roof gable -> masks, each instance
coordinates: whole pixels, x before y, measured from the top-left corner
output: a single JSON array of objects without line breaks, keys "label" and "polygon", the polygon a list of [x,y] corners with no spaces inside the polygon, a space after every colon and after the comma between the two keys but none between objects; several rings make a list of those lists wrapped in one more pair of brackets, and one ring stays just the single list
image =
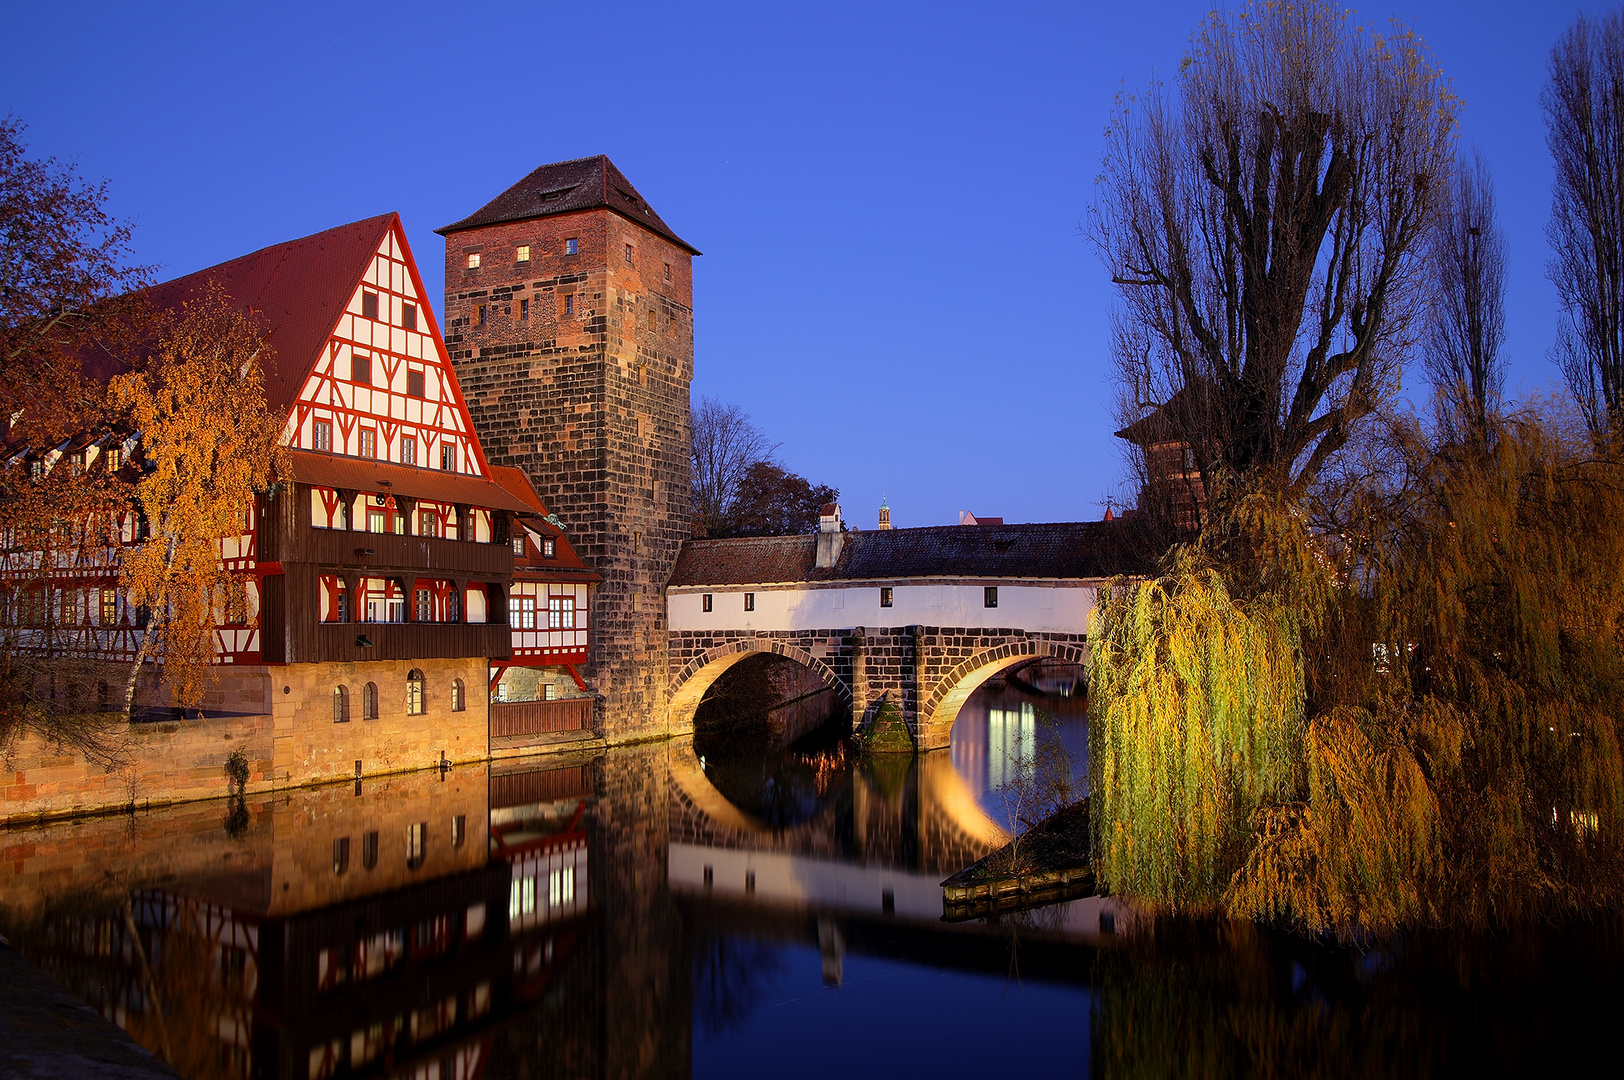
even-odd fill
[{"label": "roof gable", "polygon": [[701,252],[677,236],[605,155],[540,166],[470,216],[435,230],[443,235],[487,225],[543,217],[584,210],[606,208],[662,236],[697,256]]}]

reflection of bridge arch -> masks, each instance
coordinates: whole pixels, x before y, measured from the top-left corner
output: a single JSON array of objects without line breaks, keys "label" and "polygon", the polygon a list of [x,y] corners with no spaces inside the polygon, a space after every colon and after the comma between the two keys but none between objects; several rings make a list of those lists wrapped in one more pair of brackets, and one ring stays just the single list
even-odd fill
[{"label": "reflection of bridge arch", "polygon": [[753,655],[778,655],[791,660],[813,671],[849,705],[851,696],[849,688],[824,661],[786,641],[767,638],[746,638],[727,642],[709,649],[694,658],[682,668],[670,685],[670,726],[673,731],[691,731],[696,712],[707,691],[729,668]]},{"label": "reflection of bridge arch", "polygon": [[1032,659],[1049,658],[1086,667],[1088,659],[1086,648],[1079,645],[1036,638],[1009,642],[981,652],[963,661],[938,680],[934,689],[920,710],[918,746],[939,747],[949,745],[954,721],[966,701],[989,678],[1001,671]]},{"label": "reflection of bridge arch", "polygon": [[[922,754],[908,762],[913,771],[911,797],[887,797],[860,776],[859,810],[857,827],[873,833],[860,843],[867,856],[884,862],[899,852],[879,850],[897,844],[905,825],[897,815],[910,815],[916,856],[929,870],[948,865],[955,869],[1006,843],[1009,835],[982,809],[968,785],[954,768],[949,753]],[[826,857],[830,822],[822,816],[789,828],[775,829],[734,805],[710,780],[693,749],[691,739],[683,738],[670,743],[669,773],[672,783],[672,837],[707,846],[781,852]]]}]

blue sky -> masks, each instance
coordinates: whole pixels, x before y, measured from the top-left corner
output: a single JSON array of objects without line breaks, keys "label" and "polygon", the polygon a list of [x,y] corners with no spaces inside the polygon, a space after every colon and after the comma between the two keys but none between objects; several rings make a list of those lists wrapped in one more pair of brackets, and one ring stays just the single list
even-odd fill
[{"label": "blue sky", "polygon": [[[400,210],[431,295],[440,296],[443,245],[432,229],[468,214],[539,163],[607,152],[677,232],[706,253],[696,261],[696,392],[739,403],[776,442],[787,467],[840,489],[848,521],[870,528],[883,493],[899,526],[949,523],[962,508],[1022,521],[1095,519],[1121,484],[1108,351],[1111,290],[1093,249],[1078,233],[1099,170],[1101,135],[1113,93],[1173,74],[1208,3],[418,5],[414,4],[5,4],[10,49],[0,75],[0,106],[27,122],[33,152],[77,158],[85,175],[110,179],[113,211],[136,222],[137,256],[173,277],[273,243],[388,210]],[[1511,392],[1544,391],[1560,380],[1545,356],[1556,327],[1555,293],[1544,277],[1551,179],[1538,100],[1550,45],[1584,4],[1412,2],[1359,11],[1364,18],[1404,17],[1424,35],[1464,102],[1462,141],[1481,150],[1495,174],[1510,253],[1508,319]]]}]

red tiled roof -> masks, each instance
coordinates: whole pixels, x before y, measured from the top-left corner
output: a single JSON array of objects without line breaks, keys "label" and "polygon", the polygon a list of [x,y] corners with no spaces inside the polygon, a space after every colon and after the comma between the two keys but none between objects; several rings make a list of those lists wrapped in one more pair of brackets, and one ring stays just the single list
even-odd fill
[{"label": "red tiled roof", "polygon": [[520,469],[514,467],[491,465],[492,478],[510,493],[528,506],[533,513],[544,518],[548,515],[548,511],[537,493],[527,475]]},{"label": "red tiled roof", "polygon": [[202,292],[210,282],[218,284],[237,305],[254,313],[275,352],[264,373],[268,403],[283,415],[294,403],[324,345],[334,330],[366,268],[390,228],[399,220],[396,214],[388,213],[269,247],[150,288],[146,294],[158,309],[174,308]]},{"label": "red tiled roof", "polygon": [[670,582],[672,586],[736,585],[849,580],[886,580],[929,577],[961,578],[1090,579],[1136,570],[1120,549],[1118,523],[1086,522],[969,527],[945,526],[847,533],[837,565],[824,569],[816,568],[816,535],[688,541],[682,547]]},{"label": "red tiled roof", "polygon": [[549,513],[526,473],[518,468],[492,465],[491,469],[494,479],[511,494],[530,508],[528,513],[522,516],[525,526],[555,540],[555,557],[551,559],[525,556],[514,559],[515,576],[525,579],[596,583],[602,581],[602,577],[585,564],[574,550],[563,530],[548,521]]},{"label": "red tiled roof", "polygon": [[526,513],[532,508],[501,485],[489,479],[446,471],[420,468],[364,458],[295,449],[289,449],[294,480],[315,486],[375,493],[387,493],[448,504],[466,504],[483,508]]},{"label": "red tiled roof", "polygon": [[674,242],[696,256],[702,253],[676,235],[605,155],[540,166],[470,216],[436,230],[441,236],[490,224],[530,219],[589,209],[606,208]]}]

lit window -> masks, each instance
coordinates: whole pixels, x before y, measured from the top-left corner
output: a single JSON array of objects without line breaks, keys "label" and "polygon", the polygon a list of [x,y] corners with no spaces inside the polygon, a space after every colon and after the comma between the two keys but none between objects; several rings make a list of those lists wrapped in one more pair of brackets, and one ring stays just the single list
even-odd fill
[{"label": "lit window", "polygon": [[543,540],[542,547],[542,551],[543,557],[550,559],[554,558],[556,553],[556,545],[554,539],[548,538]]},{"label": "lit window", "polygon": [[481,254],[476,252],[474,253],[469,253],[467,257],[467,265],[469,269],[479,268],[481,264]]},{"label": "lit window", "polygon": [[359,431],[359,456],[375,459],[377,455],[376,434],[376,429],[364,428]]},{"label": "lit window", "polygon": [[402,305],[402,327],[407,330],[412,331],[417,330],[417,309],[416,304],[406,303]]},{"label": "lit window", "polygon": [[755,597],[753,592],[748,592],[744,594],[744,611],[755,611]]},{"label": "lit window", "polygon": [[426,397],[426,376],[424,371],[409,370],[407,374],[407,391],[409,396],[421,398]]},{"label": "lit window", "polygon": [[893,587],[881,587],[880,592],[880,606],[883,608],[888,608],[893,606]]},{"label": "lit window", "polygon": [[530,249],[528,245],[521,245],[516,248],[516,262],[528,262],[530,258]]},{"label": "lit window", "polygon": [[631,264],[633,260],[634,249],[632,244],[626,243],[624,246],[624,259],[626,263]]},{"label": "lit window", "polygon": [[466,707],[466,693],[464,683],[459,679],[454,679],[452,684],[451,697],[451,709],[456,712],[465,711]]},{"label": "lit window", "polygon": [[313,429],[313,448],[320,451],[332,451],[332,422],[319,420],[314,422]]},{"label": "lit window", "polygon": [[122,467],[123,459],[123,451],[121,446],[115,446],[109,448],[106,452],[106,469],[110,472],[116,472]]},{"label": "lit window", "polygon": [[525,553],[525,542],[523,536],[515,536],[512,541],[513,554],[517,557],[523,557]]},{"label": "lit window", "polygon": [[510,597],[508,602],[509,614],[509,626],[515,629],[536,629],[536,601],[534,597]]},{"label": "lit window", "polygon": [[404,465],[416,465],[416,438],[412,436],[403,436],[401,443],[401,460]]},{"label": "lit window", "polygon": [[379,314],[379,298],[377,293],[363,290],[362,305],[362,311],[363,317],[376,320]]},{"label": "lit window", "polygon": [[421,670],[413,668],[407,677],[407,711],[409,715],[422,715],[425,710],[425,693],[424,688],[425,678]]},{"label": "lit window", "polygon": [[572,629],[575,625],[574,597],[553,597],[548,600],[548,629]]},{"label": "lit window", "polygon": [[575,238],[567,238],[565,241],[565,255],[576,255],[578,252],[578,240]]},{"label": "lit window", "polygon": [[341,685],[334,686],[333,699],[333,723],[347,723],[350,719],[350,712],[347,688]]},{"label": "lit window", "polygon": [[998,605],[998,587],[994,586],[988,586],[984,588],[984,608],[996,608]]},{"label": "lit window", "polygon": [[529,320],[529,314],[530,302],[528,298],[520,300],[520,320]]},{"label": "lit window", "polygon": [[359,354],[353,354],[351,360],[351,378],[353,382],[371,385],[371,369],[370,356]]},{"label": "lit window", "polygon": [[556,686],[551,682],[543,684],[543,699],[549,701],[556,700]]},{"label": "lit window", "polygon": [[383,510],[369,508],[367,515],[367,532],[378,534],[385,532],[385,514]]},{"label": "lit window", "polygon": [[712,612],[713,608],[713,595],[708,593],[702,595],[702,611],[706,613]]},{"label": "lit window", "polygon": [[104,626],[111,626],[116,624],[117,618],[117,593],[115,589],[103,587],[100,591],[100,624]]}]

